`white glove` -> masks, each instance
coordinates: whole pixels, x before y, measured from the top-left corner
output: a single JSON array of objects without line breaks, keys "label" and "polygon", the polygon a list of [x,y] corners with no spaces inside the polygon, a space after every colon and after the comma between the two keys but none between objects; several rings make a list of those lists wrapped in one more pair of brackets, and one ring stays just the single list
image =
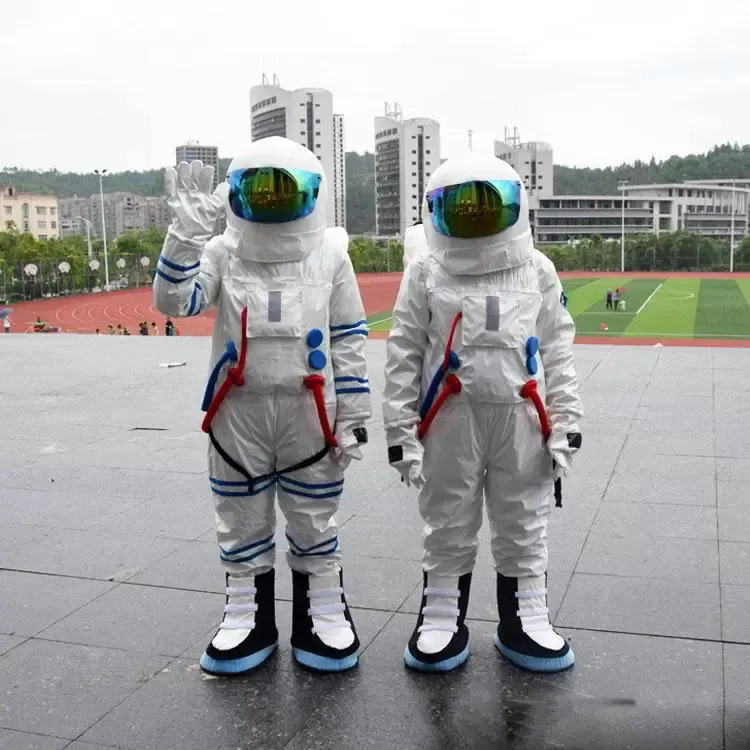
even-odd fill
[{"label": "white glove", "polygon": [[347,469],[352,460],[362,460],[363,456],[360,445],[367,443],[368,439],[366,427],[360,422],[345,421],[337,423],[335,433],[337,446],[333,451],[333,457],[343,472]]},{"label": "white glove", "polygon": [[204,166],[201,161],[196,160],[191,163],[181,162],[177,168],[169,167],[165,170],[165,187],[167,195],[167,203],[173,216],[173,231],[184,238],[204,243],[214,235],[216,223],[222,208],[225,204],[229,188],[228,184],[220,183],[214,193],[210,193],[214,170],[213,166]]},{"label": "white glove", "polygon": [[552,434],[547,442],[547,448],[553,460],[554,472],[555,479],[566,477],[571,469],[573,458],[580,448],[582,443],[582,434],[575,428],[571,428],[571,431],[561,431],[553,430]]},{"label": "white glove", "polygon": [[420,490],[425,484],[425,479],[422,473],[422,467],[424,450],[421,442],[417,436],[417,424],[406,427],[394,427],[386,430],[386,439],[388,447],[388,454],[389,462],[400,474],[407,487],[413,485]]}]

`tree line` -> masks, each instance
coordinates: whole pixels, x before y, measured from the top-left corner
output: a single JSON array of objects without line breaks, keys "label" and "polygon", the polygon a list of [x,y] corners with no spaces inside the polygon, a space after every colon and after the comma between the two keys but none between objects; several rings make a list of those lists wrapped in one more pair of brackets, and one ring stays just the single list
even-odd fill
[{"label": "tree line", "polygon": [[[75,234],[64,239],[37,240],[32,235],[8,230],[0,233],[0,301],[4,304],[50,296],[87,293],[105,287],[105,265],[101,238],[92,241],[92,258],[88,257],[86,238]],[[625,271],[729,271],[729,243],[687,232],[628,236],[625,245]],[[108,245],[109,283],[116,288],[151,285],[165,233],[157,229],[124,233]],[[620,271],[621,243],[595,236],[566,245],[541,248],[560,271]],[[397,240],[376,240],[366,237],[351,237],[349,252],[355,271],[359,273],[403,271],[403,245]],[[750,235],[735,250],[734,270],[750,272]]]}]

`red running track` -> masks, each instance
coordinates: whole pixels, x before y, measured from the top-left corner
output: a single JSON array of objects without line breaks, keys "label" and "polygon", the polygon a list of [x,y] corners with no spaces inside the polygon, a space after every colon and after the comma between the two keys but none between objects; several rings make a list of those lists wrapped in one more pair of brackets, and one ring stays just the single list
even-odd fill
[{"label": "red running track", "polygon": [[[14,333],[25,332],[38,316],[51,325],[57,325],[65,332],[93,333],[97,327],[104,332],[108,325],[122,324],[133,335],[138,334],[138,323],[145,320],[149,323],[155,321],[163,334],[164,316],[156,311],[152,304],[152,289],[148,287],[137,289],[13,304]],[[398,273],[358,274],[358,279],[367,316],[391,310],[394,304],[402,274]],[[600,336],[581,336],[576,338],[577,343],[588,344],[653,346],[659,343],[665,346],[746,348],[750,347],[749,340],[614,337]],[[211,310],[205,314],[192,318],[175,319],[180,335],[211,335],[215,313]],[[678,278],[685,277],[708,278],[728,278],[729,274],[719,272],[695,274],[687,272],[637,272],[623,274],[629,278]],[[570,271],[559,273],[562,278],[600,277],[605,276],[622,277],[620,273]],[[387,333],[371,332],[371,338],[387,338]],[[734,273],[733,277],[750,278],[750,273]]]},{"label": "red running track", "polygon": [[[128,329],[130,335],[138,335],[138,324],[145,320],[150,324],[155,321],[163,335],[166,317],[153,307],[152,290],[151,287],[47,299],[34,302],[26,302],[9,305],[14,311],[11,316],[14,333],[25,333],[38,317],[50,325],[59,326],[63,332],[94,333],[98,327],[103,333],[111,323],[115,328],[119,324]],[[370,315],[391,310],[395,301],[401,274],[361,274],[358,278],[366,313]],[[181,335],[211,335],[216,312],[212,309],[203,315],[191,318],[181,318],[174,321]]]}]

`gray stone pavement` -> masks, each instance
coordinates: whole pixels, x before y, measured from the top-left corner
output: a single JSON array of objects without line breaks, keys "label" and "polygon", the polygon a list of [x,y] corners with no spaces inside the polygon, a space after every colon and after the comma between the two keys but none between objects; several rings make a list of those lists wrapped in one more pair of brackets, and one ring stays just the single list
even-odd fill
[{"label": "gray stone pavement", "polygon": [[[403,488],[387,461],[378,404],[365,461],[350,470],[340,514],[349,598],[364,647],[360,668],[344,675],[315,676],[294,666],[289,649],[290,580],[283,552],[277,565],[281,649],[257,673],[231,680],[202,675],[196,661],[218,622],[223,600],[198,408],[207,372],[208,339],[51,336],[0,336],[0,749],[41,748],[459,748],[749,748],[750,730],[750,349],[578,347],[577,356],[587,411],[583,449],[550,528],[550,604],[556,625],[573,643],[578,663],[568,674],[532,677],[503,661],[491,644],[495,623],[494,578],[484,529],[470,608],[473,653],[465,668],[448,676],[428,677],[407,672],[401,658],[419,604],[421,527],[414,492]],[[369,343],[370,376],[377,393],[382,389],[384,342]],[[186,366],[167,370],[158,364],[185,360]]]}]

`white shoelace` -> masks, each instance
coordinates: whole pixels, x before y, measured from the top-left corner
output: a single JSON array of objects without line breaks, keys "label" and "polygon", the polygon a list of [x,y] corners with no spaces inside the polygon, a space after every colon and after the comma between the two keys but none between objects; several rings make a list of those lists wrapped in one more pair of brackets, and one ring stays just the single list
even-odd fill
[{"label": "white shoelace", "polygon": [[343,601],[326,604],[313,605],[313,599],[329,598],[344,595],[344,590],[341,586],[336,588],[324,589],[309,591],[308,596],[311,606],[307,609],[307,614],[313,618],[317,615],[336,614],[343,614],[338,622],[331,622],[318,624],[314,624],[312,631],[314,634],[344,627],[351,627],[345,617],[343,617],[346,607]]},{"label": "white shoelace", "polygon": [[[457,589],[444,589],[432,587],[426,587],[424,591],[425,599],[425,605],[422,610],[423,622],[418,629],[418,633],[433,631],[444,631],[454,633],[458,631],[457,619],[460,615],[458,604],[461,592]],[[436,599],[444,599],[455,601],[456,606],[446,606],[429,602],[432,597]],[[446,619],[432,620],[429,615],[436,615],[442,618],[451,618],[450,622]]]}]

